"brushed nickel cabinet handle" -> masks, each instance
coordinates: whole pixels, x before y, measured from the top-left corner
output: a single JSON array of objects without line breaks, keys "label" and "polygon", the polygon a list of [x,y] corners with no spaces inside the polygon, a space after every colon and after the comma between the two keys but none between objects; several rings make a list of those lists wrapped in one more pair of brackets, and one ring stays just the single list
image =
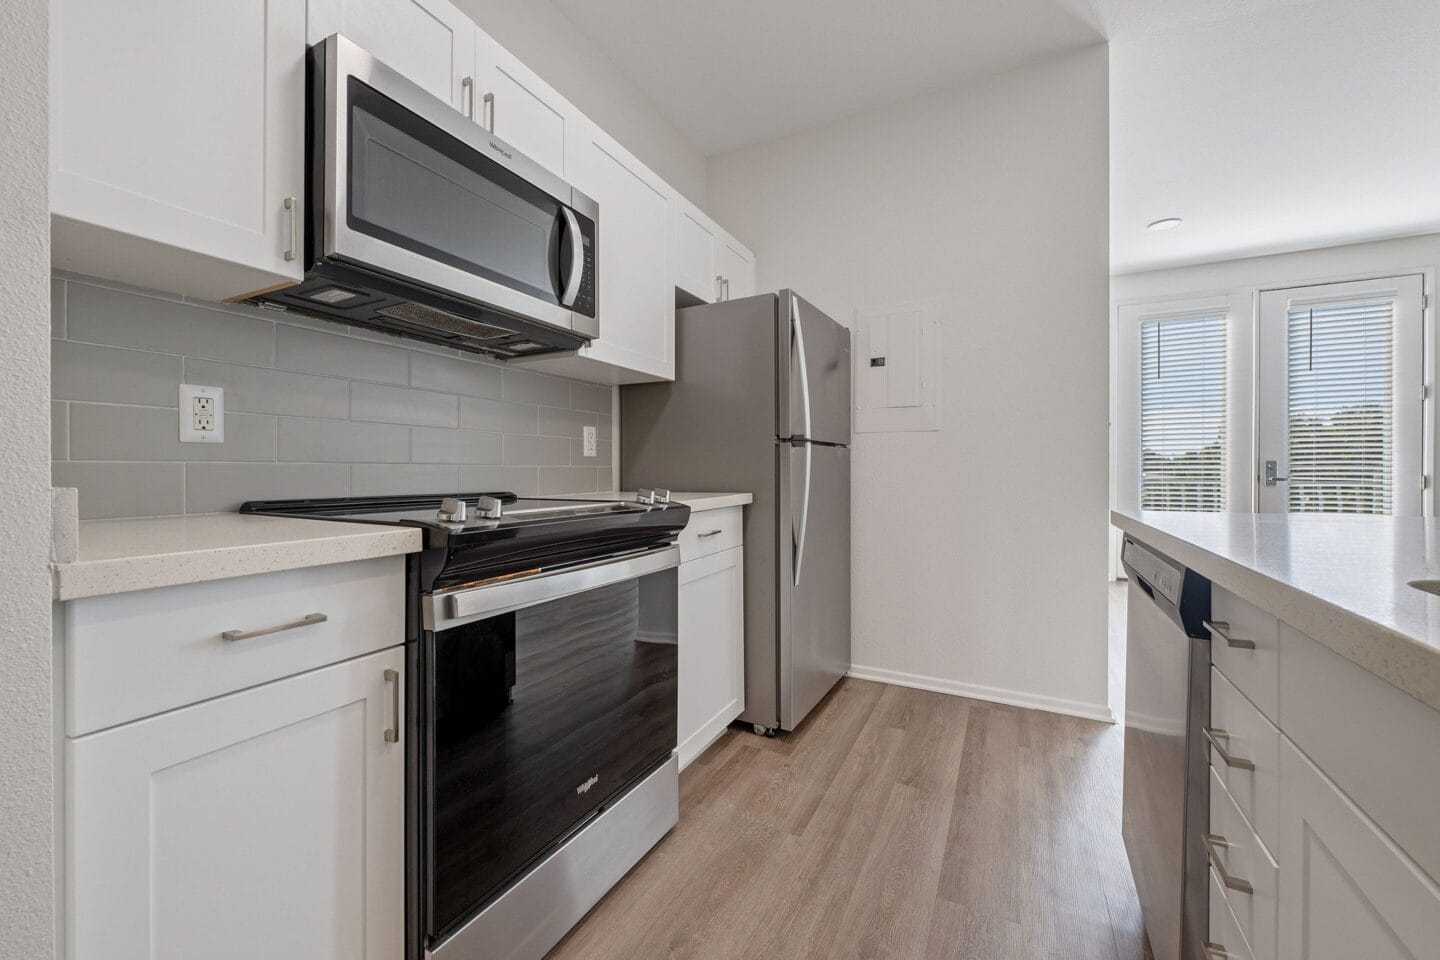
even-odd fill
[{"label": "brushed nickel cabinet handle", "polygon": [[289,216],[289,246],[284,252],[283,259],[288,262],[296,260],[299,244],[299,238],[298,197],[291,196],[284,198],[283,205]]},{"label": "brushed nickel cabinet handle", "polygon": [[1223,836],[1206,833],[1201,836],[1209,854],[1211,864],[1226,887],[1247,894],[1254,894],[1254,887],[1249,881],[1230,875],[1224,865],[1218,851],[1232,847],[1231,843]]},{"label": "brushed nickel cabinet handle", "polygon": [[698,539],[703,539],[715,536],[720,534],[724,531],[721,529],[717,529],[698,534]]},{"label": "brushed nickel cabinet handle", "polygon": [[1229,635],[1230,626],[1229,622],[1203,620],[1202,625],[1211,632],[1219,636],[1230,647],[1239,649],[1256,650],[1256,645],[1254,641]]},{"label": "brushed nickel cabinet handle", "polygon": [[328,615],[321,613],[313,613],[307,615],[299,620],[275,626],[249,631],[231,630],[223,631],[220,635],[222,640],[229,642],[246,640],[274,634],[328,621]]},{"label": "brushed nickel cabinet handle", "polygon": [[386,669],[383,674],[385,683],[390,687],[392,698],[392,726],[385,729],[383,736],[386,743],[399,743],[400,709],[400,677],[399,672],[393,669]]},{"label": "brushed nickel cabinet handle", "polygon": [[474,80],[473,76],[466,76],[461,81],[461,96],[463,109],[468,119],[475,121],[475,101]]},{"label": "brushed nickel cabinet handle", "polygon": [[1203,948],[1206,956],[1212,960],[1228,960],[1234,956],[1225,949],[1224,945],[1215,943],[1205,940]]},{"label": "brushed nickel cabinet handle", "polygon": [[486,104],[489,121],[488,126],[488,131],[492,134],[496,134],[496,98],[494,92],[487,92],[483,97],[483,102]]},{"label": "brushed nickel cabinet handle", "polygon": [[1202,732],[1212,747],[1221,758],[1224,763],[1231,768],[1254,771],[1257,767],[1252,760],[1235,756],[1229,753],[1224,743],[1228,743],[1230,735],[1227,731],[1208,727],[1203,727]]}]

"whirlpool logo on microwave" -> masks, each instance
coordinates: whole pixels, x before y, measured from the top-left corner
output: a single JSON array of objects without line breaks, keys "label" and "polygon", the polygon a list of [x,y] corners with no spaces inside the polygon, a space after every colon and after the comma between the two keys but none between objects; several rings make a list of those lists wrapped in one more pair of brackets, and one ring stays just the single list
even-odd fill
[{"label": "whirlpool logo on microwave", "polygon": [[513,159],[512,153],[504,148],[493,140],[489,140],[490,147],[507,159]]},{"label": "whirlpool logo on microwave", "polygon": [[577,787],[576,790],[577,795],[582,795],[586,793],[598,783],[598,774],[591,777]]}]

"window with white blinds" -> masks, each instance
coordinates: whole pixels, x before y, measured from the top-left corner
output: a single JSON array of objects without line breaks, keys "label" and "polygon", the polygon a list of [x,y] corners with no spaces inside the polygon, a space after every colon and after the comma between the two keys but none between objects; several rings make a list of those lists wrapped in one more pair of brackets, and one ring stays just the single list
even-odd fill
[{"label": "window with white blinds", "polygon": [[1150,319],[1141,323],[1140,432],[1141,459],[1140,506],[1145,510],[1223,511],[1226,497],[1227,347],[1225,314]]},{"label": "window with white blinds", "polygon": [[1294,512],[1391,514],[1394,494],[1394,302],[1389,298],[1293,307],[1288,312],[1288,393],[1289,465],[1288,508]]}]

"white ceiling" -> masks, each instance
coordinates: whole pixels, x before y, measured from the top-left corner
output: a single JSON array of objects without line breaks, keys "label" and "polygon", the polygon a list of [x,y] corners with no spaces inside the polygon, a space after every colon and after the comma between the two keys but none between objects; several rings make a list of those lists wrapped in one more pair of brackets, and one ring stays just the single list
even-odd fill
[{"label": "white ceiling", "polygon": [[649,95],[669,121],[707,155],[748,145],[1039,59],[1068,48],[1099,42],[1102,38],[1087,19],[1086,0],[552,0],[555,4]]},{"label": "white ceiling", "polygon": [[[1111,43],[1111,266],[1117,274],[1440,230],[1440,3],[1435,0],[1215,0],[1199,5],[1181,0],[1095,0]],[[1179,229],[1157,233],[1144,229],[1149,221],[1172,216],[1185,218]]]}]

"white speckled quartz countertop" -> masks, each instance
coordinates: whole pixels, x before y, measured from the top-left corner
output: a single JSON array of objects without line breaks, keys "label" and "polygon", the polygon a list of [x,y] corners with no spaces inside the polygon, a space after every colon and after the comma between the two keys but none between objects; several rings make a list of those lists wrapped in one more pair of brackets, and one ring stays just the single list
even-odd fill
[{"label": "white speckled quartz countertop", "polygon": [[[692,512],[698,512],[726,507],[746,505],[753,502],[753,495],[749,493],[679,492],[672,492],[671,500],[690,506]],[[636,493],[632,491],[604,491],[596,493],[561,495],[557,499],[612,500],[633,502],[636,498]]]},{"label": "white speckled quartz countertop", "polygon": [[422,530],[389,526],[224,513],[174,517],[82,521],[79,526],[78,558],[73,562],[53,564],[55,600],[68,600],[414,552],[422,549]]},{"label": "white speckled quartz countertop", "polygon": [[1282,514],[1115,512],[1111,522],[1140,542],[1157,549],[1435,709],[1440,710],[1440,597],[1409,587],[1411,580],[1440,579],[1440,520],[1428,518]]}]

